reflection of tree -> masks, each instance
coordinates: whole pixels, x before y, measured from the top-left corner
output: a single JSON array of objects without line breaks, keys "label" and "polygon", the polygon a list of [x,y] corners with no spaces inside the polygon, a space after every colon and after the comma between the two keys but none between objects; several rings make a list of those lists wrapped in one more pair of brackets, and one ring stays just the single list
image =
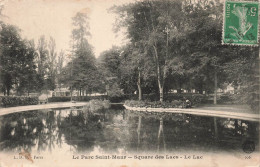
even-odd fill
[{"label": "reflection of tree", "polygon": [[38,152],[48,149],[51,152],[54,146],[54,142],[59,135],[61,139],[61,134],[57,131],[56,116],[56,111],[29,111],[31,112],[13,113],[15,114],[6,115],[2,117],[3,121],[1,121],[1,136],[0,141],[2,144],[0,149],[11,150],[15,150],[13,149],[21,150],[22,148],[26,150],[31,151],[32,147],[36,146]]},{"label": "reflection of tree", "polygon": [[[51,152],[54,147],[54,142],[56,135],[55,137],[56,133],[56,120],[55,115],[56,111],[50,111],[46,113],[46,116],[44,128],[41,131],[41,138],[39,138],[39,140],[41,139],[41,143],[48,145],[48,150]],[[41,150],[40,148],[39,150]]]},{"label": "reflection of tree", "polygon": [[61,131],[65,136],[66,142],[71,145],[75,147],[78,151],[92,150],[96,140],[100,140],[103,138],[102,131],[102,126],[98,115],[95,115],[89,112],[77,112],[79,113],[75,114],[74,115],[72,111],[61,123],[60,129]]},{"label": "reflection of tree", "polygon": [[140,138],[141,128],[142,120],[142,116],[139,116],[138,119],[138,125],[137,130],[138,140],[137,144],[138,142],[137,148],[137,152],[139,150],[140,142]]},{"label": "reflection of tree", "polygon": [[103,140],[99,140],[98,143],[103,149],[103,151],[110,152],[125,153],[126,150],[129,146],[131,136],[129,133],[129,125],[124,111],[120,110],[115,110],[111,109],[105,114],[106,118],[104,124],[103,132],[104,138]]},{"label": "reflection of tree", "polygon": [[[161,145],[162,144],[163,144],[163,150],[166,151],[166,146],[164,134],[163,125],[163,120],[161,117],[160,122],[160,123],[158,135],[158,142],[157,151],[159,152],[161,148],[160,149]],[[162,139],[162,142],[161,141]]]},{"label": "reflection of tree", "polygon": [[219,123],[220,135],[221,136],[220,140],[226,143],[236,143],[241,144],[242,141],[247,140],[253,140],[257,142],[258,142],[259,130],[258,132],[257,127],[260,125],[256,122],[251,122],[242,120],[228,119],[219,119]]},{"label": "reflection of tree", "polygon": [[56,125],[57,126],[55,117],[56,111],[51,111],[49,112],[48,112],[46,121],[47,129],[49,129],[48,134],[47,132],[48,141],[48,145],[49,151],[52,151],[52,148],[54,148],[54,144],[55,136],[54,136],[56,132],[55,133],[56,129]]},{"label": "reflection of tree", "polygon": [[41,118],[43,117],[43,113],[39,112],[37,112],[37,117],[36,115],[36,111],[32,111],[30,112],[16,113],[8,115],[3,116],[2,126],[2,130],[1,132],[2,136],[1,141],[3,144],[1,145],[2,149],[9,150],[17,149],[19,150],[22,148],[27,150],[31,150],[31,147],[35,145],[35,139],[36,141],[38,134],[39,136],[39,131],[38,131],[34,129],[38,129],[42,127],[42,126],[43,125],[38,123],[41,122]]},{"label": "reflection of tree", "polygon": [[144,152],[149,151],[156,150],[156,144],[153,144],[158,142],[157,138],[158,136],[158,124],[159,122],[154,116],[140,112],[129,112],[128,115],[128,121],[127,121],[129,128],[130,148],[133,149],[132,151]]},{"label": "reflection of tree", "polygon": [[133,112],[127,114],[130,116],[128,124],[137,130],[137,133],[131,131],[131,138],[132,148],[136,147],[138,151],[150,151],[152,152],[156,150],[159,151],[166,151],[165,147],[169,151],[177,149],[190,148],[196,148],[202,146],[202,141],[206,143],[212,142],[211,127],[211,122],[209,118],[205,117],[194,117],[189,115],[164,113],[155,113]]},{"label": "reflection of tree", "polygon": [[[33,151],[33,149],[40,151],[52,151],[56,146],[61,147],[65,143],[61,140],[65,138],[66,143],[73,147],[79,152],[92,151],[95,146],[99,147],[105,152],[121,153],[130,152],[153,152],[158,150],[158,143],[160,152],[166,146],[167,151],[182,149],[209,149],[221,147],[228,150],[228,147],[223,147],[224,143],[228,146],[232,146],[232,148],[241,148],[241,143],[245,140],[252,140],[258,143],[259,136],[258,123],[231,119],[217,118],[218,127],[220,142],[214,141],[214,120],[210,117],[202,117],[183,114],[157,113],[133,112],[111,109],[108,111],[103,111],[92,112],[77,110],[76,108],[71,110],[35,111],[16,113],[0,117],[0,150],[23,150]],[[162,119],[160,124],[160,117]]]},{"label": "reflection of tree", "polygon": [[57,119],[57,137],[56,144],[57,144],[59,148],[61,148],[62,140],[62,133],[60,132],[61,122],[61,110],[62,109],[58,110]]},{"label": "reflection of tree", "polygon": [[55,142],[57,139],[58,135],[61,135],[57,129],[57,123],[56,119],[58,119],[58,115],[56,118],[56,111],[49,111],[45,113],[44,114],[44,118],[40,121],[43,126],[37,130],[39,130],[39,131],[37,147],[38,152],[43,151],[41,150],[45,150],[48,148],[49,151],[51,152],[54,147],[55,143]]}]

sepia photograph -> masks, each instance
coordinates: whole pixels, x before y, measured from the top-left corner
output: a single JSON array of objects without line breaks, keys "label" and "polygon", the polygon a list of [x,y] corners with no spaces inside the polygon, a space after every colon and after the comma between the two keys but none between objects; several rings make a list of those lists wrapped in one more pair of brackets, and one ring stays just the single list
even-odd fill
[{"label": "sepia photograph", "polygon": [[0,0],[0,167],[208,167],[260,167],[259,127],[260,117],[260,83],[259,0],[80,0]]}]

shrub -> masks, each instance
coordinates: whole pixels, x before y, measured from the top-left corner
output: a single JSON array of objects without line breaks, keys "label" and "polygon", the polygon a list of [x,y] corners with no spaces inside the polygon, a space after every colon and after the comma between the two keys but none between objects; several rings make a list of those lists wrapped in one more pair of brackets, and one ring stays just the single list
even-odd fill
[{"label": "shrub", "polygon": [[173,99],[172,104],[178,106],[182,104],[182,101],[178,100],[174,100]]},{"label": "shrub", "polygon": [[248,100],[248,97],[243,96],[240,94],[223,94],[217,99],[219,104],[246,104]]},{"label": "shrub", "polygon": [[38,104],[38,97],[13,97],[7,96],[3,96],[1,97],[0,98],[0,106],[5,107],[23,106],[24,105],[34,105]]},{"label": "shrub", "polygon": [[62,97],[52,97],[48,98],[48,102],[67,102],[71,100],[71,98],[66,96]]},{"label": "shrub", "polygon": [[190,100],[192,104],[192,105],[196,105],[204,103],[206,103],[208,98],[207,96],[200,94],[192,94],[191,98],[190,99]]},{"label": "shrub", "polygon": [[218,103],[223,104],[246,104],[251,107],[251,109],[257,113],[258,113],[259,109],[259,94],[252,92],[254,93],[250,92],[252,93],[248,93],[232,94],[225,94],[221,95],[219,100]]},{"label": "shrub", "polygon": [[[203,103],[207,103],[208,101],[208,97],[204,95],[200,94],[182,93],[184,94],[174,94],[170,93],[172,94],[167,94],[164,96],[164,100],[167,101],[171,101],[175,102],[179,101],[183,101],[184,97],[185,99],[189,99],[193,105],[195,105]],[[143,98],[149,101],[159,101],[159,95],[155,94],[150,94],[148,95],[144,95]]]},{"label": "shrub", "polygon": [[149,93],[151,94],[145,94],[143,95],[143,99],[145,99],[149,101],[159,101],[159,95],[154,93]]},{"label": "shrub", "polygon": [[88,111],[92,112],[99,111],[110,108],[110,102],[107,100],[101,101],[103,100],[91,100],[83,107],[83,111]]},{"label": "shrub", "polygon": [[125,103],[125,105],[132,107],[140,107],[157,108],[182,108],[184,107],[183,102],[178,100],[174,100],[173,102],[164,102],[156,101],[152,102],[144,101],[126,100]]}]

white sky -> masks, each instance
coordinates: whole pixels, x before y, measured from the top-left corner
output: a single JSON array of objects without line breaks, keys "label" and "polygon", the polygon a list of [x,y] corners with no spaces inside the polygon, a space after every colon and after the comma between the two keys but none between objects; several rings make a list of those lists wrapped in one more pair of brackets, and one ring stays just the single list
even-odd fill
[{"label": "white sky", "polygon": [[107,10],[115,4],[117,5],[125,3],[132,0],[61,0],[4,0],[5,7],[4,8],[3,14],[7,16],[4,21],[17,26],[23,31],[21,33],[24,38],[30,39],[34,39],[37,45],[38,38],[42,35],[46,35],[45,36],[48,40],[50,35],[55,38],[57,50],[58,52],[62,49],[69,52],[69,45],[70,37],[72,29],[72,17],[78,12],[83,10],[87,12],[89,19],[90,26],[90,30],[92,37],[88,40],[94,48],[94,52],[96,57],[98,57],[100,53],[111,48],[113,44],[118,46],[122,45],[125,41],[122,34],[115,34],[112,29],[115,21],[115,17],[112,13],[108,13]]}]

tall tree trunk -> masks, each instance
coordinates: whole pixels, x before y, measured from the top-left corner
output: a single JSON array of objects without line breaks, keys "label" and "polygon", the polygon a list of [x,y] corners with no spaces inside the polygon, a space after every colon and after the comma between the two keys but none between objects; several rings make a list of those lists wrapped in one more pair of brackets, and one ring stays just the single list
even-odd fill
[{"label": "tall tree trunk", "polygon": [[142,99],[142,95],[141,82],[141,72],[138,66],[138,79],[137,84],[138,88],[139,100],[140,102]]},{"label": "tall tree trunk", "polygon": [[164,87],[163,80],[164,82],[164,77],[162,77],[159,61],[158,55],[157,48],[154,44],[153,47],[155,52],[154,56],[155,54],[155,58],[157,73],[157,77],[159,89],[160,99],[161,102],[163,102],[164,98],[164,93],[163,91]]},{"label": "tall tree trunk", "polygon": [[163,88],[164,90],[163,86],[160,85],[159,88],[160,98],[160,102],[163,102],[164,99],[164,95]]},{"label": "tall tree trunk", "polygon": [[218,132],[218,124],[217,119],[215,116],[213,119],[214,123],[214,127],[215,137],[214,135],[216,141],[217,140],[218,140],[219,137]]},{"label": "tall tree trunk", "polygon": [[72,85],[70,90],[71,102],[72,100],[72,92],[73,94]]},{"label": "tall tree trunk", "polygon": [[27,91],[29,97],[30,89],[30,83],[28,81],[28,86]]},{"label": "tall tree trunk", "polygon": [[214,76],[214,103],[216,106],[217,102],[217,72],[215,69]]},{"label": "tall tree trunk", "polygon": [[7,88],[7,96],[11,95],[10,94],[10,90],[11,89]]},{"label": "tall tree trunk", "polygon": [[142,116],[139,116],[138,121],[137,133],[138,137],[137,150],[139,150],[141,138],[140,140],[141,125],[142,121]]}]

